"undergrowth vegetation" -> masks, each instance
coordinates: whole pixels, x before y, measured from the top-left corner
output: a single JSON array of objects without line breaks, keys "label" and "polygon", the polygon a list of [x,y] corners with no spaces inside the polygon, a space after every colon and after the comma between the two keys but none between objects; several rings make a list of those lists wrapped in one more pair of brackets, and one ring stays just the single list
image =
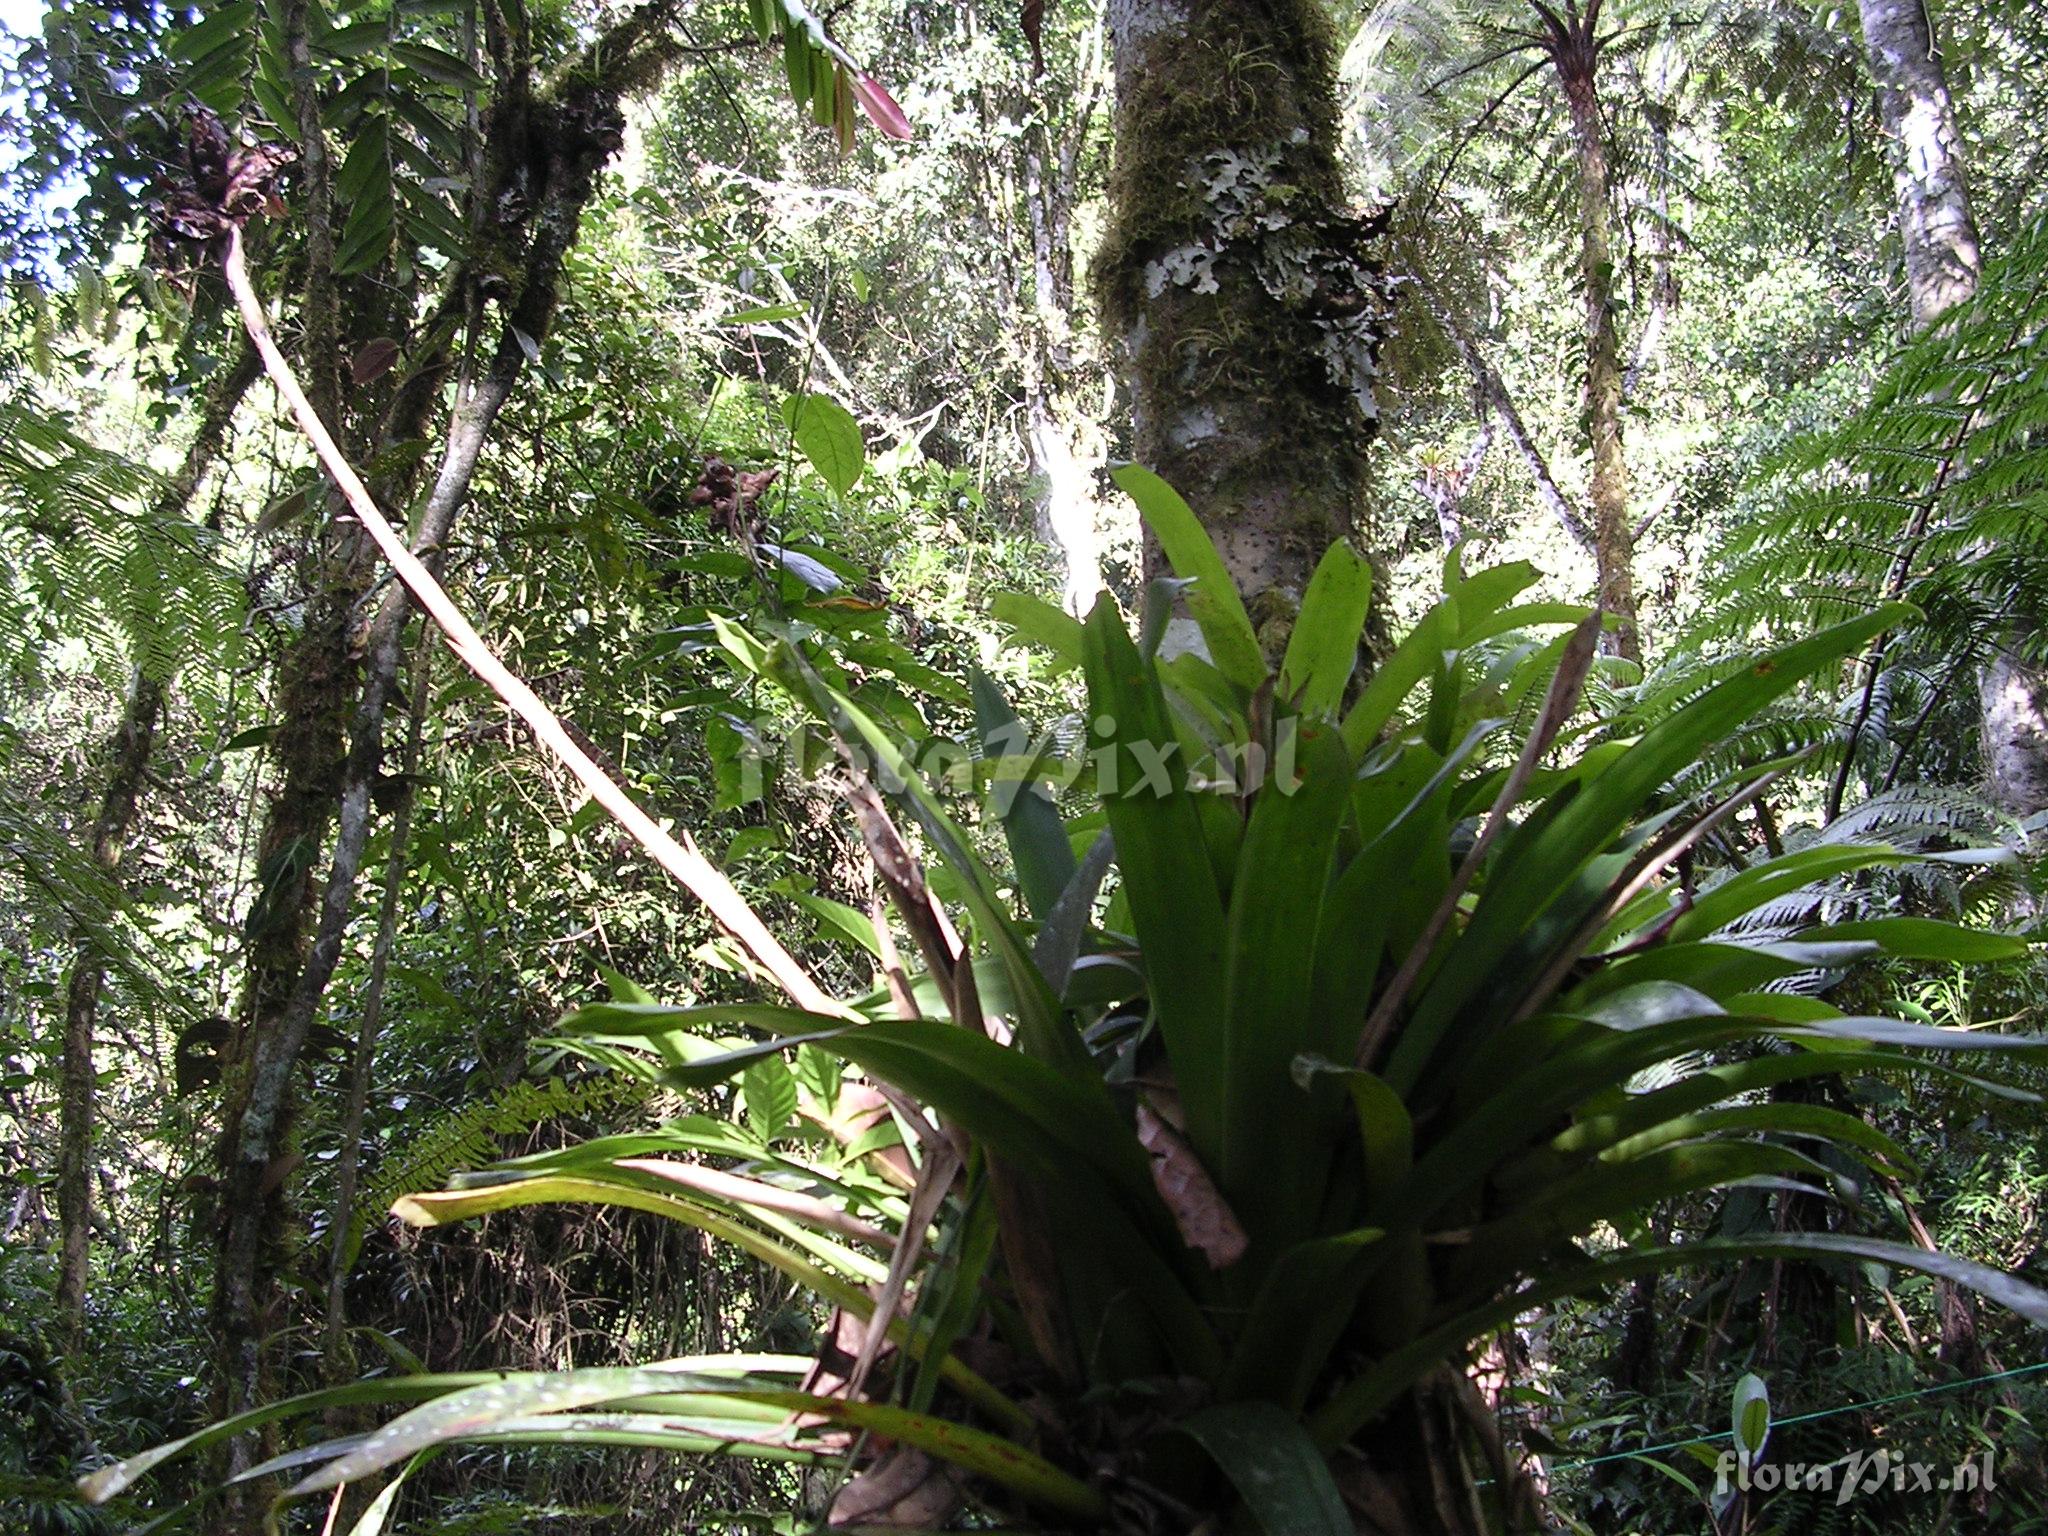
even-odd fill
[{"label": "undergrowth vegetation", "polygon": [[[747,1532],[862,1529],[2009,1533],[2048,1529],[2042,839],[2048,816],[2048,513],[2042,18],[2023,5],[1918,7],[1976,263],[1935,323],[1887,64],[1847,11],[1783,5],[1217,6],[1169,69],[1132,67],[1173,6],[348,0],[112,10],[60,1],[0,53],[0,1523],[12,1530]],[[420,615],[277,394],[223,279],[231,229],[292,371],[391,521],[578,754],[716,876],[723,920],[668,879],[539,728]],[[1246,568],[1243,530],[1278,507],[1299,582]],[[1778,1476],[1880,1451],[1884,1474],[1852,1498]],[[1301,403],[1251,442],[1221,398]],[[1923,1488],[1891,1468],[1990,1468],[1989,1486]],[[1299,336],[1354,338],[1350,395]]]}]

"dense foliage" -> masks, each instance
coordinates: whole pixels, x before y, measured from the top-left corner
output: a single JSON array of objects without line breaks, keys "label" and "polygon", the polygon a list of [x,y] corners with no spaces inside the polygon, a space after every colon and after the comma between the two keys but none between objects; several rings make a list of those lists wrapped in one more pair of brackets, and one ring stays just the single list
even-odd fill
[{"label": "dense foliage", "polygon": [[[1263,8],[1336,77],[1304,98],[1224,11],[1177,76],[1130,82],[1144,4],[805,6],[790,0],[370,0],[96,8],[63,0],[0,58],[0,1146],[0,1519],[11,1529],[411,1530],[2003,1530],[2048,1529],[2042,901],[2048,734],[2040,93],[2048,25],[2032,6],[1956,1],[1931,12],[1947,165],[1968,188],[1967,294],[1926,322],[1930,179],[1914,184],[1882,40],[1895,4],[1292,5]],[[1361,503],[1299,518],[1291,588],[1209,501],[1124,461],[1148,441],[1202,449],[1204,391],[1256,389],[1264,346],[1199,306],[1252,247],[1251,300],[1352,336],[1377,428]],[[401,535],[584,758],[709,866],[773,951],[668,879],[537,729],[420,618],[275,391],[222,276],[231,226],[293,372]],[[1287,186],[1239,139],[1187,158],[1217,224],[1189,245],[1132,215],[1131,137],[1282,120],[1328,112],[1347,187]],[[1945,1477],[1987,1452],[1988,1487],[1877,1479],[1852,1498],[1747,1474],[1876,1452]],[[1179,327],[1165,366],[1130,376],[1160,294]],[[1234,460],[1280,484],[1297,454],[1278,433]]]}]

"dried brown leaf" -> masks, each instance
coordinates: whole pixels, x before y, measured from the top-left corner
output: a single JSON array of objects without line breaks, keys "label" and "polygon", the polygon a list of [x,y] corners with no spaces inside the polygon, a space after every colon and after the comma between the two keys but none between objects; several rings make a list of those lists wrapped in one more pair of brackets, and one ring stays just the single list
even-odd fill
[{"label": "dried brown leaf", "polygon": [[1141,1099],[1137,1109],[1137,1137],[1149,1156],[1154,1184],[1188,1247],[1203,1254],[1213,1269],[1226,1269],[1243,1257],[1248,1245],[1247,1233],[1190,1144],[1162,1115]]},{"label": "dried brown leaf", "polygon": [[400,356],[400,344],[392,338],[380,337],[365,343],[354,356],[351,370],[353,382],[358,385],[367,385],[388,372]]},{"label": "dried brown leaf", "polygon": [[899,1444],[846,1483],[834,1500],[828,1518],[832,1527],[854,1526],[930,1530],[941,1526],[958,1509],[965,1494],[959,1474],[947,1464],[919,1450]]}]

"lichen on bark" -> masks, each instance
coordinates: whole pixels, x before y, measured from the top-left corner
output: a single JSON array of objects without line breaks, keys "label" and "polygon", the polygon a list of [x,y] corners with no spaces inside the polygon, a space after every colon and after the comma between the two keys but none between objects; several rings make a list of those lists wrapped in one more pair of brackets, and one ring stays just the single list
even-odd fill
[{"label": "lichen on bark", "polygon": [[1335,44],[1331,23],[1319,0],[1117,0],[1109,15],[1117,46],[1117,157],[1111,184],[1111,222],[1094,270],[1109,332],[1122,340],[1133,397],[1133,454],[1176,486],[1211,532],[1229,569],[1248,594],[1298,595],[1317,558],[1332,541],[1353,536],[1364,515],[1367,446],[1375,429],[1375,357],[1384,308],[1381,280],[1369,250],[1383,220],[1350,211],[1336,149]]}]

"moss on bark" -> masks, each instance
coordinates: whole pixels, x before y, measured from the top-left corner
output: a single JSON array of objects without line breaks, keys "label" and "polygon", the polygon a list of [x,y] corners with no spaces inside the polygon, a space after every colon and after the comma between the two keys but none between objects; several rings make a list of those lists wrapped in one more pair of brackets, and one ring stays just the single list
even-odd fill
[{"label": "moss on bark", "polygon": [[1117,46],[1117,156],[1111,183],[1111,223],[1094,271],[1109,331],[1123,341],[1133,396],[1135,454],[1178,488],[1214,536],[1229,568],[1248,592],[1298,593],[1324,547],[1352,533],[1363,511],[1367,445],[1374,431],[1374,360],[1383,308],[1378,275],[1367,251],[1380,223],[1349,212],[1336,147],[1335,38],[1320,0],[1125,0],[1111,8]]}]

